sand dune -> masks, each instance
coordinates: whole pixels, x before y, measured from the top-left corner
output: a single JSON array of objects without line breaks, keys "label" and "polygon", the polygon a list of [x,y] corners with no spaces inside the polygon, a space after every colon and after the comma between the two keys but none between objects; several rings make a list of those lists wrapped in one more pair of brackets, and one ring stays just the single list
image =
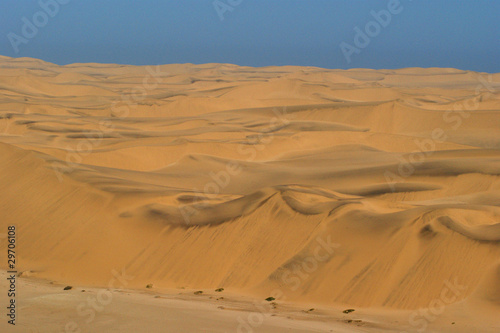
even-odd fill
[{"label": "sand dune", "polygon": [[[106,286],[114,271],[123,269],[134,278],[127,286],[141,289],[150,283],[159,288],[222,288],[263,298],[278,290],[288,302],[408,311],[425,307],[442,296],[445,284],[456,280],[464,288],[447,306],[453,319],[480,305],[488,319],[500,313],[498,262],[500,254],[500,75],[440,68],[387,70],[332,70],[294,66],[255,68],[223,64],[189,64],[142,67],[105,64],[76,64],[60,66],[34,59],[0,57],[0,211],[2,230],[13,224],[18,229],[19,271],[31,271],[34,277],[80,285]],[[499,322],[469,318],[469,324],[494,332]]]}]

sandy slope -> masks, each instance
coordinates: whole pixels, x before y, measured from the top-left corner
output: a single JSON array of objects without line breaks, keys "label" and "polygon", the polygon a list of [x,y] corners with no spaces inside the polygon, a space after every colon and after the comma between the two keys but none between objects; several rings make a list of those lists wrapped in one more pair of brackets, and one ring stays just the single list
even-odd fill
[{"label": "sandy slope", "polygon": [[[298,67],[251,68],[225,64],[173,65],[146,67],[94,64],[59,66],[33,59],[0,57],[0,233],[6,233],[7,225],[18,226],[18,271],[32,271],[32,276],[77,285],[107,286],[114,270],[124,270],[132,277],[127,288],[143,288],[151,282],[156,288],[224,288],[233,292],[251,294],[261,299],[274,294],[279,300],[310,304],[410,311],[442,304],[460,319],[469,313],[467,325],[494,331],[500,324],[491,319],[500,314],[500,76],[450,69],[338,70]],[[445,317],[440,311],[437,319],[408,318],[411,327],[416,330],[426,321],[436,324]],[[452,297],[448,293],[450,283],[460,286]],[[6,269],[6,260],[1,260],[0,268]]]}]

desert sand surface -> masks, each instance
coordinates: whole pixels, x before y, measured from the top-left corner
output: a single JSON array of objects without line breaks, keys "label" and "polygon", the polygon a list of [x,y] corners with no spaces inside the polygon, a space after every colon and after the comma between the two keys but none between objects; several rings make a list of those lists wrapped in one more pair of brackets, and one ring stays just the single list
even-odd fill
[{"label": "desert sand surface", "polygon": [[[35,59],[0,57],[0,250],[4,254],[0,268],[7,272],[7,226],[16,226],[16,265],[19,303],[16,328],[23,332],[64,332],[67,321],[75,321],[82,332],[138,332],[141,321],[144,332],[245,332],[237,320],[241,312],[263,314],[264,321],[249,328],[256,332],[499,332],[500,320],[500,75],[445,68],[367,69],[336,70],[291,66],[255,68],[224,64],[141,66],[102,64],[75,64],[60,66]],[[115,296],[91,319],[75,310],[88,295],[108,290]],[[253,304],[274,296],[276,304],[260,310]],[[2,304],[7,304],[8,281],[2,277]],[[216,297],[229,297],[222,306]],[[356,309],[348,315],[343,309]]]}]

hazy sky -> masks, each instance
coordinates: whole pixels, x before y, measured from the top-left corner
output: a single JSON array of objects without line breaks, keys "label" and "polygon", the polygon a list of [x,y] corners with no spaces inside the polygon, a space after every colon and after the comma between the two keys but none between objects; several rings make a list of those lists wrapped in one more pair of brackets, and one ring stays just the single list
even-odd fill
[{"label": "hazy sky", "polygon": [[119,63],[128,64],[205,63],[212,62],[254,66],[281,65],[306,65],[330,68],[357,68],[448,67],[489,72],[500,72],[500,0],[494,0],[247,0],[0,0],[0,54],[13,57],[33,57],[60,64],[80,62]]}]

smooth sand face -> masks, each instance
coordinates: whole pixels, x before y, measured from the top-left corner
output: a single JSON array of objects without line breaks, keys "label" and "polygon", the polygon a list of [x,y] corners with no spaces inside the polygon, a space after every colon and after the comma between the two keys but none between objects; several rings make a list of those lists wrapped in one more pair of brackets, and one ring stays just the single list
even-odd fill
[{"label": "smooth sand face", "polygon": [[[94,64],[59,66],[33,59],[0,57],[0,233],[7,233],[7,225],[17,225],[18,271],[30,271],[30,276],[67,284],[117,288],[188,288],[210,290],[221,288],[260,299],[273,295],[279,301],[315,306],[379,309],[385,314],[395,311],[409,311],[403,318],[409,332],[430,325],[453,326],[454,330],[476,327],[493,332],[499,329],[500,295],[500,76],[452,69],[333,70],[305,67],[276,67],[254,68],[223,64],[173,65],[146,67]],[[410,315],[417,308],[431,308],[435,313]],[[130,279],[117,283],[116,272],[124,272]],[[7,260],[1,260],[0,268],[7,269]],[[2,253],[8,243],[1,241]]]}]

